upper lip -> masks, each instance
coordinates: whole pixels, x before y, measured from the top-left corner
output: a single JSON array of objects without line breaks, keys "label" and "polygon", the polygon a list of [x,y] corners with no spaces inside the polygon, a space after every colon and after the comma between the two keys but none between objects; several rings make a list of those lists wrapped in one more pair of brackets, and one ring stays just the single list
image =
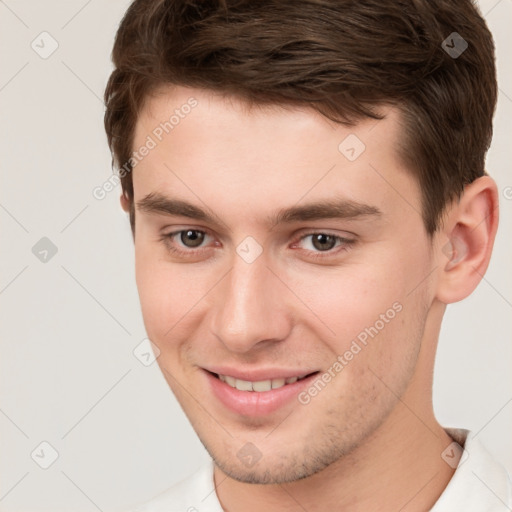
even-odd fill
[{"label": "upper lip", "polygon": [[217,366],[213,367],[204,367],[204,369],[212,373],[230,376],[240,380],[255,382],[275,379],[296,377],[300,378],[315,372],[317,370],[299,369],[282,369],[276,368],[254,369],[239,369],[223,366]]}]

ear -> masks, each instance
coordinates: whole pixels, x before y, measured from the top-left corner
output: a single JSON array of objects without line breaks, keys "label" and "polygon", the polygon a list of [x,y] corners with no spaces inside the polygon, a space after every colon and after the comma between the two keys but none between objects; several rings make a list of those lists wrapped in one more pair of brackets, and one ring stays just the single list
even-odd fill
[{"label": "ear", "polygon": [[469,296],[477,286],[483,277],[488,267],[493,247],[499,219],[498,208],[498,190],[495,182],[489,175],[484,175],[466,186],[459,201],[454,201],[446,215],[446,219],[439,235],[439,242],[436,246],[438,253],[439,270],[436,294],[437,299],[446,304],[457,302]]},{"label": "ear", "polygon": [[120,201],[122,209],[126,212],[129,212],[130,207],[129,206],[129,202],[123,191],[120,197]]}]

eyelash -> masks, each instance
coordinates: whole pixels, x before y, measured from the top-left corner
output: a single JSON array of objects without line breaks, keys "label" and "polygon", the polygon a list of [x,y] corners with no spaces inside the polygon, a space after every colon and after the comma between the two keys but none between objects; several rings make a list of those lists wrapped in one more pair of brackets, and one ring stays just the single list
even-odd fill
[{"label": "eyelash", "polygon": [[[346,251],[355,243],[355,240],[342,237],[326,231],[312,231],[301,236],[294,244],[295,244],[310,236],[320,234],[330,236],[341,243],[337,250],[334,248],[327,251],[312,251],[306,250],[306,252],[313,252],[310,257],[314,259],[322,259],[334,256]],[[185,257],[199,253],[207,248],[203,248],[187,250],[179,249],[172,245],[171,244],[174,237],[184,232],[191,231],[211,236],[209,233],[203,230],[195,229],[185,229],[162,235],[161,239],[165,244],[167,248],[171,253],[181,257]]]}]

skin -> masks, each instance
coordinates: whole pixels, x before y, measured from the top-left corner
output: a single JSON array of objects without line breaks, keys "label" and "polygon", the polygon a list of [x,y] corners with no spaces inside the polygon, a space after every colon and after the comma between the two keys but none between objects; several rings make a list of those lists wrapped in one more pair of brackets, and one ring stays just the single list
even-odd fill
[{"label": "skin", "polygon": [[[167,87],[148,100],[137,121],[134,146],[139,148],[154,129],[192,96],[199,102],[133,170],[135,205],[153,191],[206,208],[217,217],[216,223],[136,209],[135,240],[136,278],[147,335],[161,351],[157,361],[169,385],[215,464],[214,478],[221,506],[228,512],[349,510],[414,511],[426,510],[435,503],[455,471],[440,456],[452,440],[433,416],[432,378],[436,346],[446,304],[462,300],[474,290],[488,266],[498,222],[496,184],[486,175],[467,186],[461,199],[448,206],[441,227],[432,239],[427,236],[421,216],[421,193],[414,176],[401,164],[396,151],[401,136],[400,111],[387,107],[383,121],[364,120],[352,127],[335,124],[310,109],[271,107],[249,109],[244,103],[208,91],[182,87]],[[207,388],[202,368],[209,365],[258,368],[275,367],[327,371],[361,331],[375,324],[397,302],[402,308],[306,406],[294,400],[272,414],[252,419],[226,409]],[[349,199],[378,208],[383,214],[352,219],[322,219],[270,226],[265,219],[282,208],[335,197]],[[321,250],[307,234],[326,233],[355,240],[354,244]],[[349,134],[356,134],[367,148],[353,163],[337,147]],[[235,250],[248,235],[255,239],[264,252],[250,265]],[[249,441],[262,454],[259,462],[249,468],[236,454]],[[198,248],[186,237],[164,238],[165,234],[192,228],[208,233]],[[189,252],[180,256],[170,252],[170,246]],[[121,204],[126,211],[130,205],[122,195]]]}]

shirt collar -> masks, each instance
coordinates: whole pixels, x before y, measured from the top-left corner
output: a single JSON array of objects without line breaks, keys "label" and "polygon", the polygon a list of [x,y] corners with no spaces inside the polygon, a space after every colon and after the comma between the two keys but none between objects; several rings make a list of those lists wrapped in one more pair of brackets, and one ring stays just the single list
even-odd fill
[{"label": "shirt collar", "polygon": [[454,440],[455,446],[447,447],[449,457],[451,449],[460,450],[462,454],[455,471],[447,486],[430,512],[509,512],[512,508],[512,482],[504,467],[494,460],[492,456],[476,437],[473,433],[466,429],[444,428],[448,435]]}]

